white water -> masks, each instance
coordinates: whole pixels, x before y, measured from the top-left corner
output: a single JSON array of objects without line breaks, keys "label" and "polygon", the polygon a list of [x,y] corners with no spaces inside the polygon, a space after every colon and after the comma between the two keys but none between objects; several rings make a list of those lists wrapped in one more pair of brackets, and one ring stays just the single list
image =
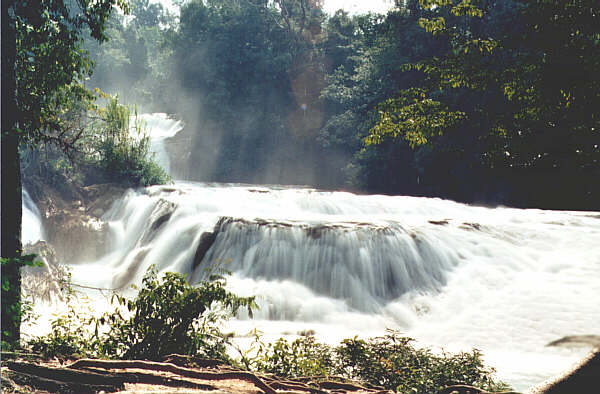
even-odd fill
[{"label": "white water", "polygon": [[154,154],[157,164],[164,168],[167,173],[170,173],[170,160],[168,154],[164,145],[165,139],[175,136],[183,127],[183,123],[180,121],[172,119],[165,113],[150,113],[137,116],[142,120],[151,142],[151,149]]},{"label": "white water", "polygon": [[[139,281],[150,264],[156,264],[160,269],[187,273],[193,281],[201,279],[205,267],[217,263],[234,272],[228,283],[233,291],[243,295],[259,295],[261,307],[254,320],[240,318],[229,325],[240,335],[257,326],[269,339],[313,328],[318,337],[333,344],[344,337],[382,335],[386,327],[398,329],[427,346],[443,347],[449,351],[482,349],[488,363],[498,368],[499,376],[520,391],[566,368],[586,352],[544,347],[549,342],[566,335],[600,333],[600,308],[596,300],[600,290],[600,213],[474,207],[438,199],[406,197],[362,196],[341,192],[324,192],[306,188],[187,183],[177,182],[174,186],[158,186],[128,193],[112,207],[105,217],[110,226],[110,253],[98,261],[74,265],[74,282],[102,287],[115,287]],[[203,234],[217,228],[216,238],[200,264],[194,268],[194,257]]]},{"label": "white water", "polygon": [[38,209],[27,191],[23,187],[22,192],[22,241],[23,245],[30,243],[34,243],[45,238],[40,214]]}]

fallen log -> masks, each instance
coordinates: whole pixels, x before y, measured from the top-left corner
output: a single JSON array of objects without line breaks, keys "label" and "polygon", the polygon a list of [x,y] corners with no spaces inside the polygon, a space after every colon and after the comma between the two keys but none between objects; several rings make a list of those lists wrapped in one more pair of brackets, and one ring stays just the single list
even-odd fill
[{"label": "fallen log", "polygon": [[314,394],[328,394],[326,391],[300,383],[283,382],[281,381],[274,380],[269,382],[269,385],[275,389],[284,390],[288,390],[303,391],[308,392]]},{"label": "fallen log", "polygon": [[114,375],[110,375],[100,374],[93,372],[76,371],[71,369],[48,367],[25,362],[20,362],[8,361],[4,364],[11,370],[17,372],[52,380],[73,383],[81,383],[87,385],[101,385],[112,386],[120,388],[124,388],[124,382],[122,378]]},{"label": "fallen log", "polygon": [[108,371],[92,368],[84,368],[85,370],[102,374],[107,374],[117,376],[123,379],[125,383],[136,383],[158,385],[169,387],[177,387],[211,391],[209,390],[217,390],[217,388],[213,386],[189,381],[190,380],[180,379],[162,376],[149,373],[137,372],[106,372]]},{"label": "fallen log", "polygon": [[465,385],[453,385],[444,388],[437,393],[440,394],[490,394],[490,393],[479,388],[471,386]]},{"label": "fallen log", "polygon": [[171,363],[181,367],[188,367],[211,368],[215,368],[222,365],[229,365],[222,360],[217,359],[203,358],[186,355],[176,354],[171,354],[164,357],[162,361],[166,363]]},{"label": "fallen log", "polygon": [[10,358],[14,359],[15,358],[34,358],[41,359],[44,357],[39,354],[35,353],[22,352],[16,351],[1,351],[0,354],[0,358],[5,359]]},{"label": "fallen log", "polygon": [[85,384],[83,383],[59,381],[30,374],[10,370],[6,372],[8,378],[20,386],[27,386],[37,390],[42,390],[50,392],[54,392],[68,394],[88,394],[97,393],[102,391],[107,392],[115,392],[121,390],[123,387],[111,385]]},{"label": "fallen log", "polygon": [[387,390],[382,386],[375,385],[365,382],[360,383],[344,377],[340,376],[332,375],[327,376],[304,376],[293,379],[304,383],[309,382],[314,382],[314,384],[318,384],[320,381],[324,380],[342,383],[359,384],[364,387],[371,390],[386,392]]},{"label": "fallen log", "polygon": [[110,369],[142,369],[169,372],[182,376],[199,379],[208,380],[242,380],[252,383],[267,394],[276,394],[275,390],[255,375],[249,372],[241,371],[214,372],[193,370],[188,368],[180,367],[170,363],[134,360],[107,360],[79,359],[67,367],[71,369],[76,369],[88,367]]},{"label": "fallen log", "polygon": [[325,389],[334,390],[357,391],[372,391],[365,387],[353,384],[331,381],[321,381],[316,383],[322,388]]}]

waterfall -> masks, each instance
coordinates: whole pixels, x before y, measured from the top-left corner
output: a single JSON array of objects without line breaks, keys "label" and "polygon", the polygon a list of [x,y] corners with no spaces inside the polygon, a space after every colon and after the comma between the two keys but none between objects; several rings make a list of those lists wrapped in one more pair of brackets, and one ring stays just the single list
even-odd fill
[{"label": "waterfall", "polygon": [[139,119],[143,121],[151,142],[151,149],[155,156],[156,162],[168,173],[170,173],[170,160],[166,149],[164,145],[165,140],[176,135],[183,127],[183,122],[172,119],[165,113],[152,113],[139,115]]},{"label": "waterfall", "polygon": [[600,311],[596,301],[600,286],[600,213],[588,212],[551,211],[470,206],[440,199],[327,192],[309,188],[178,182],[173,185],[131,190],[111,207],[105,218],[109,224],[111,253],[96,261],[74,265],[74,279],[94,286],[117,287],[138,282],[152,263],[162,270],[186,273],[193,283],[203,279],[207,268],[216,265],[232,272],[227,285],[239,295],[258,295],[261,308],[252,322],[241,316],[231,326],[238,331],[257,325],[276,336],[303,328],[315,329],[320,336],[334,341],[346,336],[380,334],[387,328],[396,328],[427,344],[452,349],[480,348],[508,381],[521,389],[569,366],[580,354],[569,350],[546,348],[545,344],[562,336],[600,332]]},{"label": "waterfall", "polygon": [[37,242],[37,241],[45,239],[44,232],[39,211],[37,207],[31,198],[28,192],[23,187],[22,192],[22,244],[24,245]]}]

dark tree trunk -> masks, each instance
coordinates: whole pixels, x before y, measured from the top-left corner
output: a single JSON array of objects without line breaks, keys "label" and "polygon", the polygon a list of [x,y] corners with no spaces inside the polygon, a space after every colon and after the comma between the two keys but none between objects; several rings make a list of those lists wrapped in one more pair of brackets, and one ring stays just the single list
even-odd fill
[{"label": "dark tree trunk", "polygon": [[[16,259],[21,255],[21,239],[22,203],[19,154],[18,150],[20,137],[17,131],[16,79],[15,68],[16,48],[15,13],[15,0],[2,0],[1,4],[2,16],[1,34],[2,52],[1,75],[2,84],[1,153],[1,208],[0,212],[1,220],[1,258]],[[1,273],[3,282],[9,279],[10,289],[2,292],[2,340],[12,345],[18,345],[20,334],[20,292],[21,284],[19,264],[17,260],[11,260],[10,264],[3,264]]]}]

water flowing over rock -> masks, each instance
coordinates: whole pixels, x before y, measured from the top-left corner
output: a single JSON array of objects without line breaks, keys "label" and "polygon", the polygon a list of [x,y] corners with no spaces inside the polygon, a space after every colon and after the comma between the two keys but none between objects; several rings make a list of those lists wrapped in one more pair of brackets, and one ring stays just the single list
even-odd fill
[{"label": "water flowing over rock", "polygon": [[159,270],[186,273],[193,283],[203,279],[215,266],[232,272],[227,285],[239,295],[258,295],[259,308],[252,323],[241,314],[232,324],[239,330],[249,331],[254,323],[272,331],[273,336],[310,328],[326,338],[379,334],[386,328],[396,328],[426,344],[467,350],[473,347],[483,350],[488,363],[495,366],[519,390],[556,373],[581,356],[576,350],[544,347],[546,343],[563,335],[578,335],[600,331],[600,313],[596,300],[600,290],[600,223],[595,212],[548,211],[477,207],[433,198],[370,196],[294,187],[178,182],[172,185],[130,190],[108,207],[99,208],[106,233],[105,252],[96,259],[72,266],[75,282],[103,288],[120,288],[140,281],[149,265],[155,264]]},{"label": "water flowing over rock", "polygon": [[25,215],[36,219],[25,219],[23,227],[24,241],[35,242],[43,237],[54,249],[58,260],[62,263],[77,263],[82,261],[98,259],[106,253],[106,240],[109,228],[102,218],[115,200],[121,197],[126,189],[120,185],[112,184],[103,184],[74,189],[71,196],[66,196],[61,192],[48,187],[40,188],[37,205],[30,198],[24,199]]},{"label": "water flowing over rock", "polygon": [[23,207],[22,212],[22,243],[25,245],[29,243],[34,243],[45,238],[40,212],[25,188],[22,188],[22,194]]},{"label": "water flowing over rock", "polygon": [[183,122],[170,118],[166,113],[153,113],[149,114],[143,114],[138,117],[143,123],[150,138],[151,145],[151,149],[154,154],[154,159],[169,175],[175,175],[171,168],[171,156],[177,159],[174,167],[178,170],[180,166],[179,164],[183,156],[189,155],[189,144],[183,151],[178,153],[169,151],[168,145],[174,146],[173,139],[183,128]]},{"label": "water flowing over rock", "polygon": [[[386,302],[394,299],[412,290],[438,290],[444,283],[444,273],[459,261],[456,256],[437,252],[434,240],[407,230],[395,223],[386,226],[364,223],[344,223],[312,224],[292,221],[247,220],[227,217],[221,219],[213,232],[214,240],[205,254],[199,268],[208,268],[212,263],[227,262],[226,268],[250,278],[263,278],[267,280],[290,280],[304,285],[318,294],[346,301],[349,306],[362,311],[375,312]],[[195,269],[192,278],[197,281],[201,279],[204,270]],[[203,238],[199,250],[205,247]]]}]

